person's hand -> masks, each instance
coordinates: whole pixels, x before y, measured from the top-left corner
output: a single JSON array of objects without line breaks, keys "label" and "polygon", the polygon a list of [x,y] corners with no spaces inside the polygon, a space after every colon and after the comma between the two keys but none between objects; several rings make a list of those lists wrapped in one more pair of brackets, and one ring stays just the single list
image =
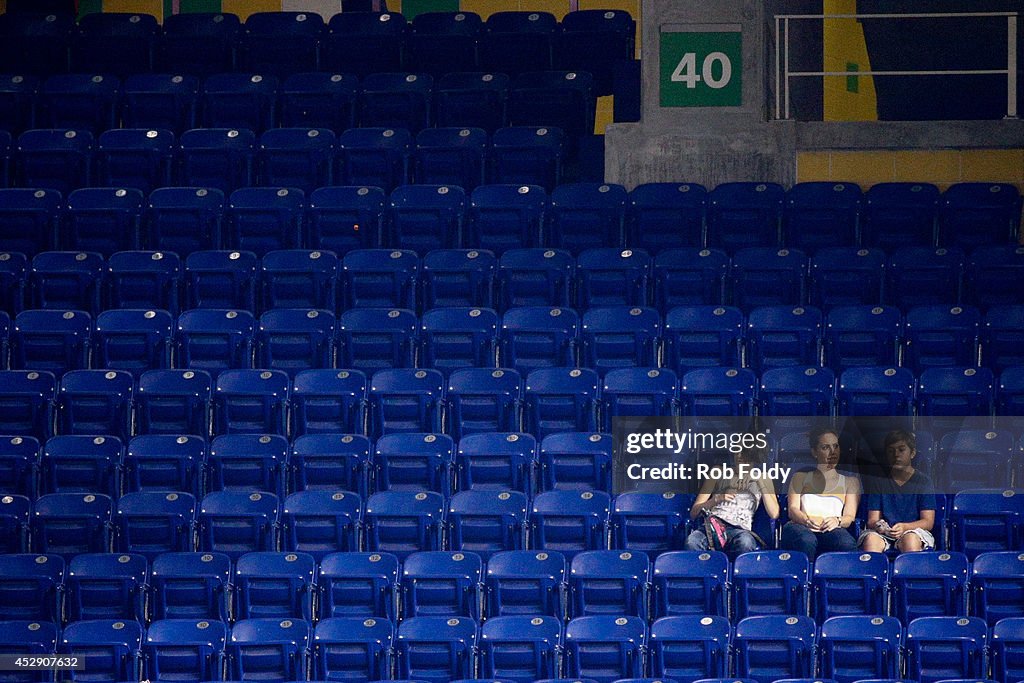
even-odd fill
[{"label": "person's hand", "polygon": [[898,523],[890,526],[890,536],[893,538],[897,538],[901,536],[909,531],[906,524],[902,523]]},{"label": "person's hand", "polygon": [[819,527],[820,532],[827,533],[839,528],[841,520],[837,517],[828,517],[823,520]]},{"label": "person's hand", "polygon": [[816,521],[811,517],[807,516],[804,521],[804,526],[810,530],[816,532],[820,531],[821,529],[820,523]]},{"label": "person's hand", "polygon": [[712,504],[715,505],[725,502],[732,502],[735,498],[735,494],[726,493],[721,494],[717,494],[712,497]]}]

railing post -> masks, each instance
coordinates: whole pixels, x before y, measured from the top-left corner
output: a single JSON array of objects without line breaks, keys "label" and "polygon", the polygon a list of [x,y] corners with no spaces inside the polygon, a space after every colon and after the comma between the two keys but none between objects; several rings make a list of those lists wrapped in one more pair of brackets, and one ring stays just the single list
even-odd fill
[{"label": "railing post", "polygon": [[781,39],[780,18],[777,14],[774,19],[775,21],[775,58],[774,62],[775,72],[775,111],[774,118],[777,120],[781,118],[781,101],[780,80],[781,69],[780,60],[781,48],[780,41]]},{"label": "railing post", "polygon": [[1018,87],[1017,79],[1018,75],[1017,70],[1018,57],[1017,52],[1017,41],[1019,13],[1007,17],[1007,36],[1007,119],[1018,119],[1017,103]]},{"label": "railing post", "polygon": [[785,37],[784,52],[784,74],[785,96],[785,114],[784,119],[790,120],[790,81],[789,56],[790,52],[789,39],[789,32],[790,20],[787,15],[784,19],[784,33]]}]

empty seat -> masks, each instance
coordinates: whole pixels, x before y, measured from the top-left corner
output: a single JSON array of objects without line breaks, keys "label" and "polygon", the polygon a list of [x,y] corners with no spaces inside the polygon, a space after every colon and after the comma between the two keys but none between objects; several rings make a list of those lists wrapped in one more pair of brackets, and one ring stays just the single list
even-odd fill
[{"label": "empty seat", "polygon": [[142,129],[164,129],[176,135],[196,127],[199,81],[193,76],[158,74],[143,74],[130,77],[123,84],[122,124],[127,128]]},{"label": "empty seat", "polygon": [[28,278],[32,307],[40,309],[60,310],[64,309],[83,310],[94,316],[100,308],[106,265],[101,255],[94,252],[61,251],[57,252],[42,252],[33,258]]},{"label": "empty seat", "polygon": [[155,60],[156,69],[161,72],[180,72],[202,76],[230,71],[234,66],[234,47],[241,28],[239,17],[233,14],[215,13],[182,13],[165,16],[161,32],[156,39]]},{"label": "empty seat", "polygon": [[[970,429],[972,425],[966,424],[960,430],[942,435],[938,445],[937,454],[942,465],[941,469],[944,490],[955,493],[965,489],[991,487],[1003,487],[1012,479],[1013,463],[1017,447],[1014,434],[1007,430],[989,431],[984,428]],[[961,543],[966,539],[960,538]]]},{"label": "empty seat", "polygon": [[95,183],[106,186],[135,188],[147,194],[154,189],[170,185],[172,177],[172,164],[175,145],[174,133],[160,129],[126,128],[118,130],[108,130],[100,135],[97,146]]},{"label": "empty seat", "polygon": [[742,308],[778,305],[798,306],[804,303],[808,260],[802,252],[792,249],[754,248],[741,248],[733,257],[731,273],[733,300],[734,304]]},{"label": "empty seat", "polygon": [[1021,634],[1022,622],[1021,618],[1008,618],[996,624],[992,630],[992,638],[990,642],[992,661],[992,677],[998,680],[1003,680],[1007,683],[1021,681],[1021,648],[1023,639]]},{"label": "empty seat", "polygon": [[231,194],[227,208],[228,230],[227,245],[251,251],[261,256],[272,250],[297,248],[299,242],[305,199],[302,191],[296,189],[263,187],[259,188],[243,188],[235,191]]},{"label": "empty seat", "polygon": [[337,257],[331,252],[296,250],[280,250],[266,253],[261,261],[260,270],[262,285],[262,302],[265,310],[277,308],[307,308],[335,310],[336,304],[335,292],[339,266]]},{"label": "empty seat", "polygon": [[935,616],[961,616],[965,614],[966,591],[968,567],[967,557],[960,553],[921,552],[903,554],[897,557],[893,565],[891,583],[894,615],[907,624],[920,617]]},{"label": "empty seat", "polygon": [[809,303],[826,311],[836,306],[865,305],[876,305],[882,303],[882,291],[885,272],[885,253],[878,249],[861,249],[853,247],[831,247],[819,249],[810,261],[810,283]]},{"label": "empty seat", "polygon": [[255,310],[257,271],[257,258],[254,253],[247,251],[198,251],[189,254],[185,262],[185,286],[188,306],[198,309],[209,309],[239,307],[248,310]]},{"label": "empty seat", "polygon": [[306,369],[328,368],[333,364],[335,327],[334,316],[325,310],[279,309],[265,312],[260,318],[259,337],[259,364],[263,367],[283,372],[292,377]]},{"label": "empty seat", "polygon": [[91,174],[91,158],[94,142],[92,134],[85,130],[61,129],[30,130],[23,133],[17,138],[16,153],[17,185],[55,191],[67,196],[72,190],[89,185]]},{"label": "empty seat", "polygon": [[306,243],[310,248],[331,250],[340,256],[351,250],[378,247],[381,239],[385,194],[379,187],[322,187],[310,193],[306,217]]},{"label": "empty seat", "polygon": [[273,126],[277,118],[276,106],[279,83],[274,76],[244,73],[222,73],[208,76],[204,81],[201,93],[202,128],[246,129],[257,134]]},{"label": "empty seat", "polygon": [[527,378],[525,386],[523,414],[524,430],[541,439],[550,434],[567,431],[590,432],[596,431],[600,381],[595,370],[574,368],[552,367],[532,371]]},{"label": "empty seat", "polygon": [[444,501],[440,494],[432,492],[387,491],[372,495],[366,500],[365,515],[365,542],[367,550],[390,553],[402,559],[414,552],[440,549],[443,529]]},{"label": "empty seat", "polygon": [[352,12],[335,13],[330,19],[327,32],[323,37],[321,56],[321,65],[324,70],[336,70],[362,77],[375,72],[391,72],[400,70],[407,26],[406,18],[400,13]]},{"label": "empty seat", "polygon": [[530,616],[534,614],[561,617],[563,613],[561,601],[562,589],[567,571],[565,558],[560,553],[523,550],[496,553],[487,561],[486,586],[487,613],[493,618],[510,615]]},{"label": "empty seat", "polygon": [[351,492],[322,490],[306,490],[290,494],[285,500],[282,512],[283,548],[309,556],[320,562],[329,553],[354,551],[358,546],[358,529],[361,518],[361,502],[359,496]]},{"label": "empty seat", "polygon": [[299,371],[294,377],[292,385],[293,431],[294,435],[331,433],[355,433],[363,430],[367,383],[366,375],[358,371],[320,369]]},{"label": "empty seat", "polygon": [[144,202],[143,193],[136,189],[87,188],[74,191],[67,198],[67,220],[61,232],[59,240],[63,249],[93,251],[108,255],[118,251],[137,248],[140,236],[141,215]]},{"label": "empty seat", "polygon": [[452,307],[434,309],[423,314],[420,333],[421,349],[420,365],[439,369],[446,375],[459,369],[472,367],[493,368],[497,339],[498,316],[490,309]]},{"label": "empty seat", "polygon": [[499,676],[499,680],[506,680],[521,683],[531,682],[543,676],[554,675],[557,671],[562,641],[562,627],[560,621],[553,617],[504,616],[489,618],[481,628],[479,645],[480,649],[480,666],[482,675]]},{"label": "empty seat", "polygon": [[139,309],[158,309],[174,313],[178,311],[180,280],[182,265],[178,255],[172,252],[150,251],[125,251],[113,253],[107,262],[108,308]]},{"label": "empty seat", "polygon": [[69,436],[59,436],[47,440],[40,462],[41,490],[45,493],[80,493],[101,492],[115,499],[120,493],[121,487],[120,465],[123,453],[123,443],[115,437]]},{"label": "empty seat", "polygon": [[994,306],[985,316],[981,330],[982,360],[983,364],[999,372],[1004,372],[1011,367],[1024,365],[1024,355],[1021,351],[1024,340],[1024,306]]},{"label": "empty seat", "polygon": [[711,367],[691,370],[683,374],[679,388],[680,413],[685,416],[702,418],[704,424],[714,423],[719,424],[725,421],[709,419],[716,417],[739,417],[752,415],[757,384],[756,376],[750,369],[726,367]]},{"label": "empty seat", "polygon": [[177,436],[166,434],[137,435],[130,441],[124,458],[125,484],[126,491],[183,491],[198,492],[206,456],[206,443],[201,437]]},{"label": "empty seat", "polygon": [[233,625],[227,648],[230,664],[229,675],[237,680],[274,680],[295,681],[304,680],[307,675],[307,650],[312,640],[312,628],[308,621],[300,619],[257,618],[238,621]]},{"label": "empty seat", "polygon": [[729,266],[729,259],[725,252],[715,249],[701,249],[693,248],[666,249],[656,257],[653,268],[655,299],[659,309],[664,312],[676,306],[711,305],[720,305],[726,302]]},{"label": "empty seat", "polygon": [[159,26],[156,18],[147,14],[101,12],[87,14],[79,19],[78,32],[73,36],[70,48],[70,61],[72,70],[78,72],[115,73],[119,75],[148,72],[152,70],[154,43],[159,31]]},{"label": "empty seat", "polygon": [[[548,245],[579,254],[588,248],[617,247],[622,244],[628,195],[623,186],[594,183],[572,183],[557,187],[551,195],[551,215],[545,239]],[[628,263],[638,269],[647,254],[636,251],[634,259]],[[634,253],[623,253],[624,258],[634,257]],[[588,262],[581,254],[581,266]],[[598,261],[589,267],[594,268]]]},{"label": "empty seat", "polygon": [[238,68],[249,71],[271,73],[280,77],[299,72],[317,71],[318,65],[319,40],[325,28],[324,21],[318,13],[271,11],[250,13],[245,22],[244,28],[239,36],[237,50]]},{"label": "empty seat", "polygon": [[899,247],[917,245],[928,246],[933,244],[936,212],[939,200],[939,191],[933,184],[898,183],[879,183],[871,187],[865,194],[864,199],[861,230],[861,239],[866,246],[892,250]]},{"label": "empty seat", "polygon": [[619,679],[639,676],[643,671],[643,652],[647,639],[647,628],[643,620],[637,617],[598,615],[575,618],[567,624],[565,634],[566,672],[601,683],[610,683]]},{"label": "empty seat", "polygon": [[460,492],[451,497],[447,513],[448,544],[452,549],[475,554],[486,560],[495,552],[521,550],[523,546],[523,536],[527,507],[527,499],[524,493],[516,491],[495,491],[476,490]]},{"label": "empty seat", "polygon": [[[984,552],[1016,550],[1021,547],[1024,540],[1024,492],[1020,489],[975,488],[961,491],[954,496],[950,522],[950,548],[965,553],[970,560]],[[991,463],[1000,455],[1006,456],[1006,449],[1002,449],[989,458]]]},{"label": "empty seat", "polygon": [[343,367],[356,369],[369,373],[382,369],[412,366],[416,344],[417,319],[411,311],[402,309],[369,308],[347,310],[338,320],[338,364]]},{"label": "empty seat", "polygon": [[525,374],[535,369],[574,365],[574,348],[579,320],[575,312],[570,309],[527,306],[508,310],[502,319],[500,361],[504,365],[512,367]]},{"label": "empty seat", "polygon": [[285,438],[279,435],[236,434],[216,437],[211,443],[208,460],[209,478],[208,491],[261,491],[281,495],[285,487],[285,478],[288,444]]},{"label": "empty seat", "polygon": [[743,329],[743,315],[738,308],[704,305],[674,307],[666,314],[663,338],[663,364],[681,374],[698,367],[739,366]]},{"label": "empty seat", "polygon": [[395,189],[391,195],[388,207],[388,221],[391,230],[386,242],[398,248],[424,252],[433,247],[453,248],[457,246],[460,238],[463,214],[465,209],[466,197],[464,191],[456,186],[405,185]]},{"label": "empty seat", "polygon": [[906,674],[924,683],[932,683],[952,676],[962,678],[985,678],[986,667],[987,628],[982,620],[974,618],[938,617],[925,617],[908,624],[906,638]]},{"label": "empty seat", "polygon": [[582,345],[582,363],[602,374],[615,368],[652,366],[656,364],[656,347],[661,328],[661,320],[656,309],[622,306],[588,309],[583,316],[580,334]]},{"label": "empty seat", "polygon": [[350,681],[379,680],[388,673],[391,663],[390,653],[394,638],[394,626],[388,620],[366,619],[355,617],[338,617],[322,620],[316,625],[312,655],[316,675],[323,680]]},{"label": "empty seat", "polygon": [[286,127],[307,127],[327,129],[338,132],[354,127],[358,86],[358,79],[350,74],[319,72],[303,72],[290,74],[282,84],[280,107],[281,124]]},{"label": "empty seat", "polygon": [[446,498],[451,496],[451,476],[455,446],[451,438],[443,434],[410,433],[384,434],[376,442],[371,464],[371,478],[374,491],[396,490],[413,491],[430,490],[443,494]]},{"label": "empty seat", "polygon": [[136,396],[136,406],[137,431],[141,434],[192,434],[205,435],[209,433],[209,415],[212,396],[212,381],[210,375],[204,371],[181,370],[156,370],[145,372],[140,376]]},{"label": "empty seat", "polygon": [[68,559],[78,554],[92,552],[106,552],[109,548],[109,526],[113,505],[111,499],[104,495],[72,493],[55,493],[42,496],[35,501],[32,522],[32,547],[34,552],[59,555]]},{"label": "empty seat", "polygon": [[497,129],[507,124],[507,104],[510,80],[506,72],[488,73],[459,71],[443,75],[438,81],[435,88],[436,120],[438,127],[466,127],[479,128],[491,134]]},{"label": "empty seat", "polygon": [[255,321],[250,313],[245,311],[208,309],[193,309],[182,313],[178,318],[176,332],[176,361],[179,366],[195,370],[204,370],[215,376],[225,369],[246,369],[252,366],[252,349],[255,330]]},{"label": "empty seat", "polygon": [[231,562],[228,556],[220,553],[163,553],[153,560],[151,570],[153,619],[211,619],[217,621],[227,621],[227,599],[230,583]]},{"label": "empty seat", "polygon": [[[934,417],[941,416],[960,417],[974,415],[988,416],[992,412],[994,397],[994,377],[988,368],[941,367],[927,369],[918,377],[917,396],[918,415]],[[948,426],[953,424],[953,420],[933,422],[933,428]]]},{"label": "empty seat", "polygon": [[402,129],[414,135],[430,125],[433,80],[428,73],[397,73],[373,73],[363,78],[360,99],[360,119],[362,127],[385,129]]},{"label": "empty seat", "polygon": [[416,309],[416,288],[419,271],[419,261],[414,251],[377,249],[353,250],[345,255],[342,264],[346,308],[387,307]]},{"label": "empty seat", "polygon": [[276,543],[279,502],[276,496],[259,492],[249,493],[242,491],[216,491],[206,495],[201,502],[197,518],[198,528],[199,548],[204,551],[224,554],[235,560],[247,552],[276,550]]},{"label": "empty seat", "polygon": [[[28,497],[35,495],[40,442],[34,437],[12,436],[0,440],[0,492]],[[16,379],[6,372],[0,375],[0,382]]]},{"label": "empty seat", "polygon": [[699,184],[647,183],[635,187],[631,193],[627,221],[627,245],[636,248],[641,248],[655,254],[674,248],[699,248],[703,245],[704,224],[707,201],[707,190]]},{"label": "empty seat", "polygon": [[835,375],[827,368],[803,367],[789,367],[769,370],[762,375],[758,395],[758,410],[761,415],[780,416],[829,416],[833,408],[835,388]]},{"label": "empty seat", "polygon": [[148,581],[148,564],[145,556],[111,553],[80,554],[71,560],[68,567],[66,607],[68,611],[68,622],[94,619],[117,619],[138,620],[142,613],[144,592]]},{"label": "empty seat", "polygon": [[[353,490],[365,495],[369,471],[370,441],[364,436],[353,434],[339,435],[328,430],[322,433],[308,433],[295,439],[289,457],[289,464],[293,471],[295,490]],[[358,377],[357,381],[365,393],[365,377]]]},{"label": "empty seat", "polygon": [[228,629],[226,624],[204,620],[184,619],[167,619],[153,622],[148,628],[143,649],[146,675],[153,680],[200,679],[215,679],[222,664]]},{"label": "empty seat", "polygon": [[398,432],[441,432],[444,392],[444,378],[438,370],[386,369],[375,372],[371,380],[370,391],[370,432],[377,435]]},{"label": "empty seat", "polygon": [[562,182],[562,165],[565,159],[565,135],[559,128],[516,126],[500,128],[493,134],[491,155],[490,182],[500,184],[537,185],[550,192]]},{"label": "empty seat", "polygon": [[54,242],[60,216],[61,196],[57,191],[22,189],[1,189],[0,194],[0,241],[4,250],[12,250],[30,258],[37,253],[50,249]]},{"label": "empty seat", "polygon": [[596,103],[594,76],[585,68],[581,70],[539,71],[521,73],[513,82],[509,97],[508,114],[510,126],[547,126],[560,129],[566,135],[569,149],[577,149],[582,137],[592,135],[594,131]]},{"label": "empty seat", "polygon": [[528,434],[491,431],[487,430],[466,435],[459,440],[455,464],[457,488],[461,491],[505,491],[511,489],[529,494],[532,490],[532,480],[537,454],[537,441]]},{"label": "empty seat", "polygon": [[416,143],[414,175],[418,184],[453,185],[461,187],[468,192],[484,182],[484,159],[488,140],[486,131],[479,128],[428,128],[420,131],[416,137]]},{"label": "empty seat", "polygon": [[807,677],[813,672],[813,656],[815,645],[816,628],[812,619],[805,616],[792,616],[773,615],[750,617],[737,624],[734,639],[736,675],[746,676],[763,683],[781,679]]},{"label": "empty seat", "polygon": [[646,616],[646,591],[649,578],[650,563],[646,553],[621,552],[616,550],[596,550],[577,554],[572,560],[569,579],[571,601],[570,613],[577,617],[595,615],[617,615]]},{"label": "empty seat", "polygon": [[891,303],[903,309],[924,305],[946,305],[957,304],[960,300],[961,283],[966,255],[957,248],[904,247],[897,250],[891,255],[886,268],[887,275],[886,292]]},{"label": "empty seat", "polygon": [[238,558],[234,575],[236,615],[238,619],[268,618],[301,619],[307,620],[311,619],[314,586],[315,561],[312,556],[304,553],[262,552],[251,552]]},{"label": "empty seat", "polygon": [[600,248],[585,250],[577,259],[577,286],[576,295],[578,306],[582,309],[601,306],[642,306],[647,304],[647,288],[650,259],[646,252],[613,248]]},{"label": "empty seat", "polygon": [[652,578],[653,604],[654,615],[658,617],[685,615],[691,616],[706,615],[727,616],[726,598],[729,569],[729,558],[721,552],[673,551],[659,555],[654,563]]},{"label": "empty seat", "polygon": [[798,552],[780,551],[758,551],[744,554],[736,559],[733,573],[734,595],[737,617],[742,618],[765,615],[806,614],[806,597],[809,568],[807,557]]},{"label": "empty seat", "polygon": [[857,237],[858,222],[862,199],[861,189],[855,183],[804,182],[795,184],[786,194],[783,219],[783,245],[812,252],[825,248],[853,247]]},{"label": "empty seat", "polygon": [[59,622],[62,618],[62,595],[59,599],[59,591],[63,590],[65,571],[65,562],[59,554],[2,554],[0,558],[0,615],[6,620],[25,620],[47,622]]},{"label": "empty seat", "polygon": [[220,190],[203,188],[159,188],[150,194],[146,208],[144,242],[151,247],[185,254],[204,249],[213,249],[221,244],[221,221],[225,197]]},{"label": "empty seat", "polygon": [[[57,634],[57,625],[50,623],[43,623],[25,620],[6,620],[0,623],[0,632],[3,644],[1,647],[5,656],[16,657],[32,657],[52,655],[56,650]],[[25,681],[38,680],[30,673],[26,673],[19,676],[12,676],[12,680]]]},{"label": "empty seat", "polygon": [[[119,550],[136,554],[151,560],[161,553],[170,552],[185,552],[193,550],[194,515],[197,501],[191,494],[161,491],[147,491],[125,494],[118,502],[118,509],[114,519],[117,531],[116,544]],[[143,590],[141,586],[137,590],[141,594]]]},{"label": "empty seat", "polygon": [[26,273],[28,269],[28,260],[24,254],[15,252],[2,252],[0,256],[0,294],[0,309],[15,315],[25,307]]},{"label": "empty seat", "polygon": [[[225,194],[254,183],[254,162],[256,139],[253,131],[245,128],[208,128],[188,130],[180,137],[181,160],[180,181],[185,185],[201,188],[211,188]],[[219,246],[216,236],[209,248]],[[214,196],[220,200],[219,209],[223,204],[224,198]],[[214,200],[212,196],[204,205]]]},{"label": "empty seat", "polygon": [[785,194],[782,187],[773,183],[733,182],[720,184],[709,193],[708,208],[707,246],[715,248],[720,248],[732,253],[744,248],[756,247],[771,248],[778,244]]},{"label": "empty seat", "polygon": [[979,247],[972,252],[966,266],[965,283],[965,301],[976,305],[984,310],[997,305],[1014,305],[1024,303],[1020,293],[1020,284],[1024,271],[1024,246],[1001,246]]},{"label": "empty seat", "polygon": [[0,424],[4,433],[26,436],[34,436],[41,439],[49,435],[52,430],[53,410],[56,388],[56,378],[49,372],[27,371],[0,371],[0,382],[4,388],[0,395]]},{"label": "empty seat", "polygon": [[557,551],[570,559],[579,552],[604,548],[610,500],[606,493],[586,491],[549,491],[535,496],[529,521],[530,527],[530,541],[533,548],[538,550]]},{"label": "empty seat", "polygon": [[258,177],[261,185],[295,187],[307,192],[322,186],[331,185],[335,140],[333,132],[325,128],[279,128],[266,131],[260,136],[258,152]]},{"label": "empty seat", "polygon": [[612,435],[581,432],[548,433],[542,440],[539,453],[539,485],[542,490],[564,489],[569,490],[611,490],[612,464]]},{"label": "empty seat", "polygon": [[91,318],[83,311],[29,310],[17,315],[11,333],[11,357],[10,364],[13,370],[31,368],[36,371],[51,371],[58,374],[71,370],[84,368],[87,364],[89,339],[91,330]]},{"label": "empty seat", "polygon": [[57,396],[57,431],[62,434],[108,434],[124,439],[130,434],[132,419],[132,404],[134,389],[134,377],[128,372],[108,370],[77,370],[66,373],[61,379]]},{"label": "empty seat", "polygon": [[613,75],[617,63],[634,59],[636,24],[628,12],[619,10],[585,9],[568,12],[563,18],[554,42],[553,63],[555,68],[562,69],[587,70],[594,75],[596,96],[613,94]]},{"label": "empty seat", "polygon": [[403,604],[407,618],[428,616],[477,617],[479,601],[479,586],[482,576],[482,563],[480,557],[473,553],[434,551],[413,553],[403,562],[402,577]]},{"label": "empty seat", "polygon": [[975,557],[971,567],[970,583],[971,595],[971,615],[984,619],[989,626],[993,626],[1002,619],[1014,617],[1019,614],[1024,602],[1024,559],[1017,550],[1002,551],[981,553]]},{"label": "empty seat", "polygon": [[505,251],[538,245],[547,205],[547,196],[542,187],[525,185],[484,185],[473,190],[464,226],[463,245],[487,249],[502,257],[501,267],[506,268]]},{"label": "empty seat", "polygon": [[226,370],[217,376],[214,394],[214,432],[218,434],[285,434],[290,383],[287,374],[280,371],[258,370]]},{"label": "empty seat", "polygon": [[77,622],[69,625],[64,629],[56,650],[63,655],[76,657],[88,667],[91,675],[97,680],[106,680],[110,681],[130,679],[138,669],[143,636],[143,626],[134,620],[116,620],[102,619]]},{"label": "empty seat", "polygon": [[411,154],[413,139],[408,130],[401,128],[367,127],[347,130],[338,137],[339,168],[337,182],[349,185],[364,185],[378,187],[388,193],[407,182],[409,173],[409,158]]},{"label": "empty seat", "polygon": [[434,250],[427,253],[423,262],[423,307],[430,308],[460,306],[492,308],[494,303],[493,287],[497,262],[493,254],[486,250]]},{"label": "empty seat", "polygon": [[471,12],[451,12],[436,11],[418,14],[411,24],[407,40],[408,60],[436,76],[457,71],[475,71],[477,66],[477,42],[483,30],[483,24],[479,15]]},{"label": "empty seat", "polygon": [[[506,309],[529,306],[565,306],[571,304],[575,273],[575,262],[568,252],[561,250],[511,249],[504,253],[499,261],[498,280],[498,290],[501,306]],[[520,315],[510,311],[509,315],[516,316]]]},{"label": "empty seat", "polygon": [[408,619],[400,624],[395,645],[396,671],[398,676],[434,683],[439,683],[473,675],[475,668],[477,633],[477,623],[470,618],[427,616]]},{"label": "empty seat", "polygon": [[838,372],[851,367],[880,366],[898,366],[900,340],[903,336],[902,316],[897,308],[884,306],[841,306],[832,309],[827,315],[824,338],[824,354],[827,365]]},{"label": "empty seat", "polygon": [[653,562],[663,553],[681,545],[684,540],[690,505],[688,497],[672,492],[661,493],[625,492],[616,496],[610,520],[612,543],[613,547],[646,554]]},{"label": "empty seat", "polygon": [[9,134],[5,138],[5,158],[10,153],[11,137],[24,131],[35,127],[36,108],[35,104],[41,82],[36,77],[17,74],[0,78],[0,129],[5,130]]},{"label": "empty seat", "polygon": [[650,673],[656,676],[670,676],[676,679],[701,679],[714,676],[722,676],[726,671],[731,628],[726,618],[718,616],[676,616],[660,619],[652,624],[648,644],[650,652]]},{"label": "empty seat", "polygon": [[818,644],[821,654],[821,674],[840,683],[850,683],[868,678],[894,678],[900,674],[900,653],[903,627],[897,618],[864,616],[842,616],[830,618],[822,625]]},{"label": "empty seat", "polygon": [[7,553],[21,553],[27,550],[30,503],[29,498],[25,496],[8,494],[0,497],[0,529],[3,533],[3,540],[0,544],[0,551]]},{"label": "empty seat", "polygon": [[100,75],[111,71],[92,71],[92,76],[89,69],[78,73],[54,75],[44,80],[37,99],[39,127],[59,129],[65,128],[91,132],[95,136],[103,131],[117,127],[120,83],[116,77]]},{"label": "empty seat", "polygon": [[371,553],[344,552],[331,554],[321,560],[316,581],[321,590],[320,613],[321,618],[338,617],[376,617],[390,620],[394,618],[396,606],[396,588],[398,584],[398,559],[393,555],[375,552]]},{"label": "empty seat", "polygon": [[601,390],[602,400],[602,419],[604,425],[612,425],[612,418],[627,416],[670,416],[674,414],[678,401],[677,390],[678,378],[673,371],[639,367],[610,370],[605,376]]},{"label": "empty seat", "polygon": [[24,70],[40,76],[66,72],[68,68],[68,46],[76,24],[73,12],[38,13],[42,6],[33,5],[33,12],[17,12],[13,6],[0,23],[0,34],[3,38],[0,42],[0,63],[4,72]]},{"label": "empty seat", "polygon": [[886,613],[890,567],[886,557],[881,553],[830,552],[823,554],[815,561],[811,587],[813,596],[814,614],[820,624],[831,617],[864,615],[880,615]]},{"label": "empty seat", "polygon": [[746,355],[748,365],[757,372],[777,367],[817,365],[821,355],[822,314],[819,309],[810,307],[768,306],[754,309],[749,314],[745,334],[747,346]]}]

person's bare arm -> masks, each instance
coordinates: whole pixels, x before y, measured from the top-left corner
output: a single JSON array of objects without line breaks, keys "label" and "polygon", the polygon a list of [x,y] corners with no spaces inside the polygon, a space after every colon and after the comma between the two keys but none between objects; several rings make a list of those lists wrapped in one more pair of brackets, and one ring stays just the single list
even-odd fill
[{"label": "person's bare arm", "polygon": [[[691,519],[695,519],[701,515],[706,508],[713,507],[720,499],[718,495],[711,495],[717,482],[713,480],[704,481],[700,490],[690,511],[690,515]],[[724,494],[728,496],[721,498],[721,500],[731,500],[732,496],[728,494]]]},{"label": "person's bare arm", "polygon": [[759,483],[761,489],[762,499],[762,503],[768,516],[772,519],[778,519],[780,512],[778,497],[775,493],[773,482],[769,479],[765,479]]},{"label": "person's bare arm", "polygon": [[848,528],[855,522],[859,504],[860,496],[860,489],[859,480],[853,477],[847,477],[847,490],[844,496],[844,504],[841,516],[826,518],[820,526],[820,530],[826,532],[831,531],[837,528]]},{"label": "person's bare arm", "polygon": [[800,525],[805,526],[813,531],[818,531],[818,525],[811,520],[802,510],[801,490],[806,473],[800,472],[796,472],[790,482],[790,487],[787,500],[788,504],[788,515],[791,521]]},{"label": "person's bare arm", "polygon": [[935,510],[921,510],[921,518],[913,522],[899,523],[892,526],[893,534],[900,535],[914,529],[921,529],[931,531],[934,525],[935,515]]}]

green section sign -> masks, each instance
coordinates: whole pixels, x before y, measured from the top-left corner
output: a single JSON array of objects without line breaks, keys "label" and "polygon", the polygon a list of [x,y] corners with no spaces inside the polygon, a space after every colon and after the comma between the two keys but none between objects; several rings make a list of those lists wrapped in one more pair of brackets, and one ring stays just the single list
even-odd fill
[{"label": "green section sign", "polygon": [[660,103],[662,107],[737,107],[742,105],[742,35],[740,31],[718,32],[705,32],[695,31],[675,32],[663,31],[660,35]]}]

